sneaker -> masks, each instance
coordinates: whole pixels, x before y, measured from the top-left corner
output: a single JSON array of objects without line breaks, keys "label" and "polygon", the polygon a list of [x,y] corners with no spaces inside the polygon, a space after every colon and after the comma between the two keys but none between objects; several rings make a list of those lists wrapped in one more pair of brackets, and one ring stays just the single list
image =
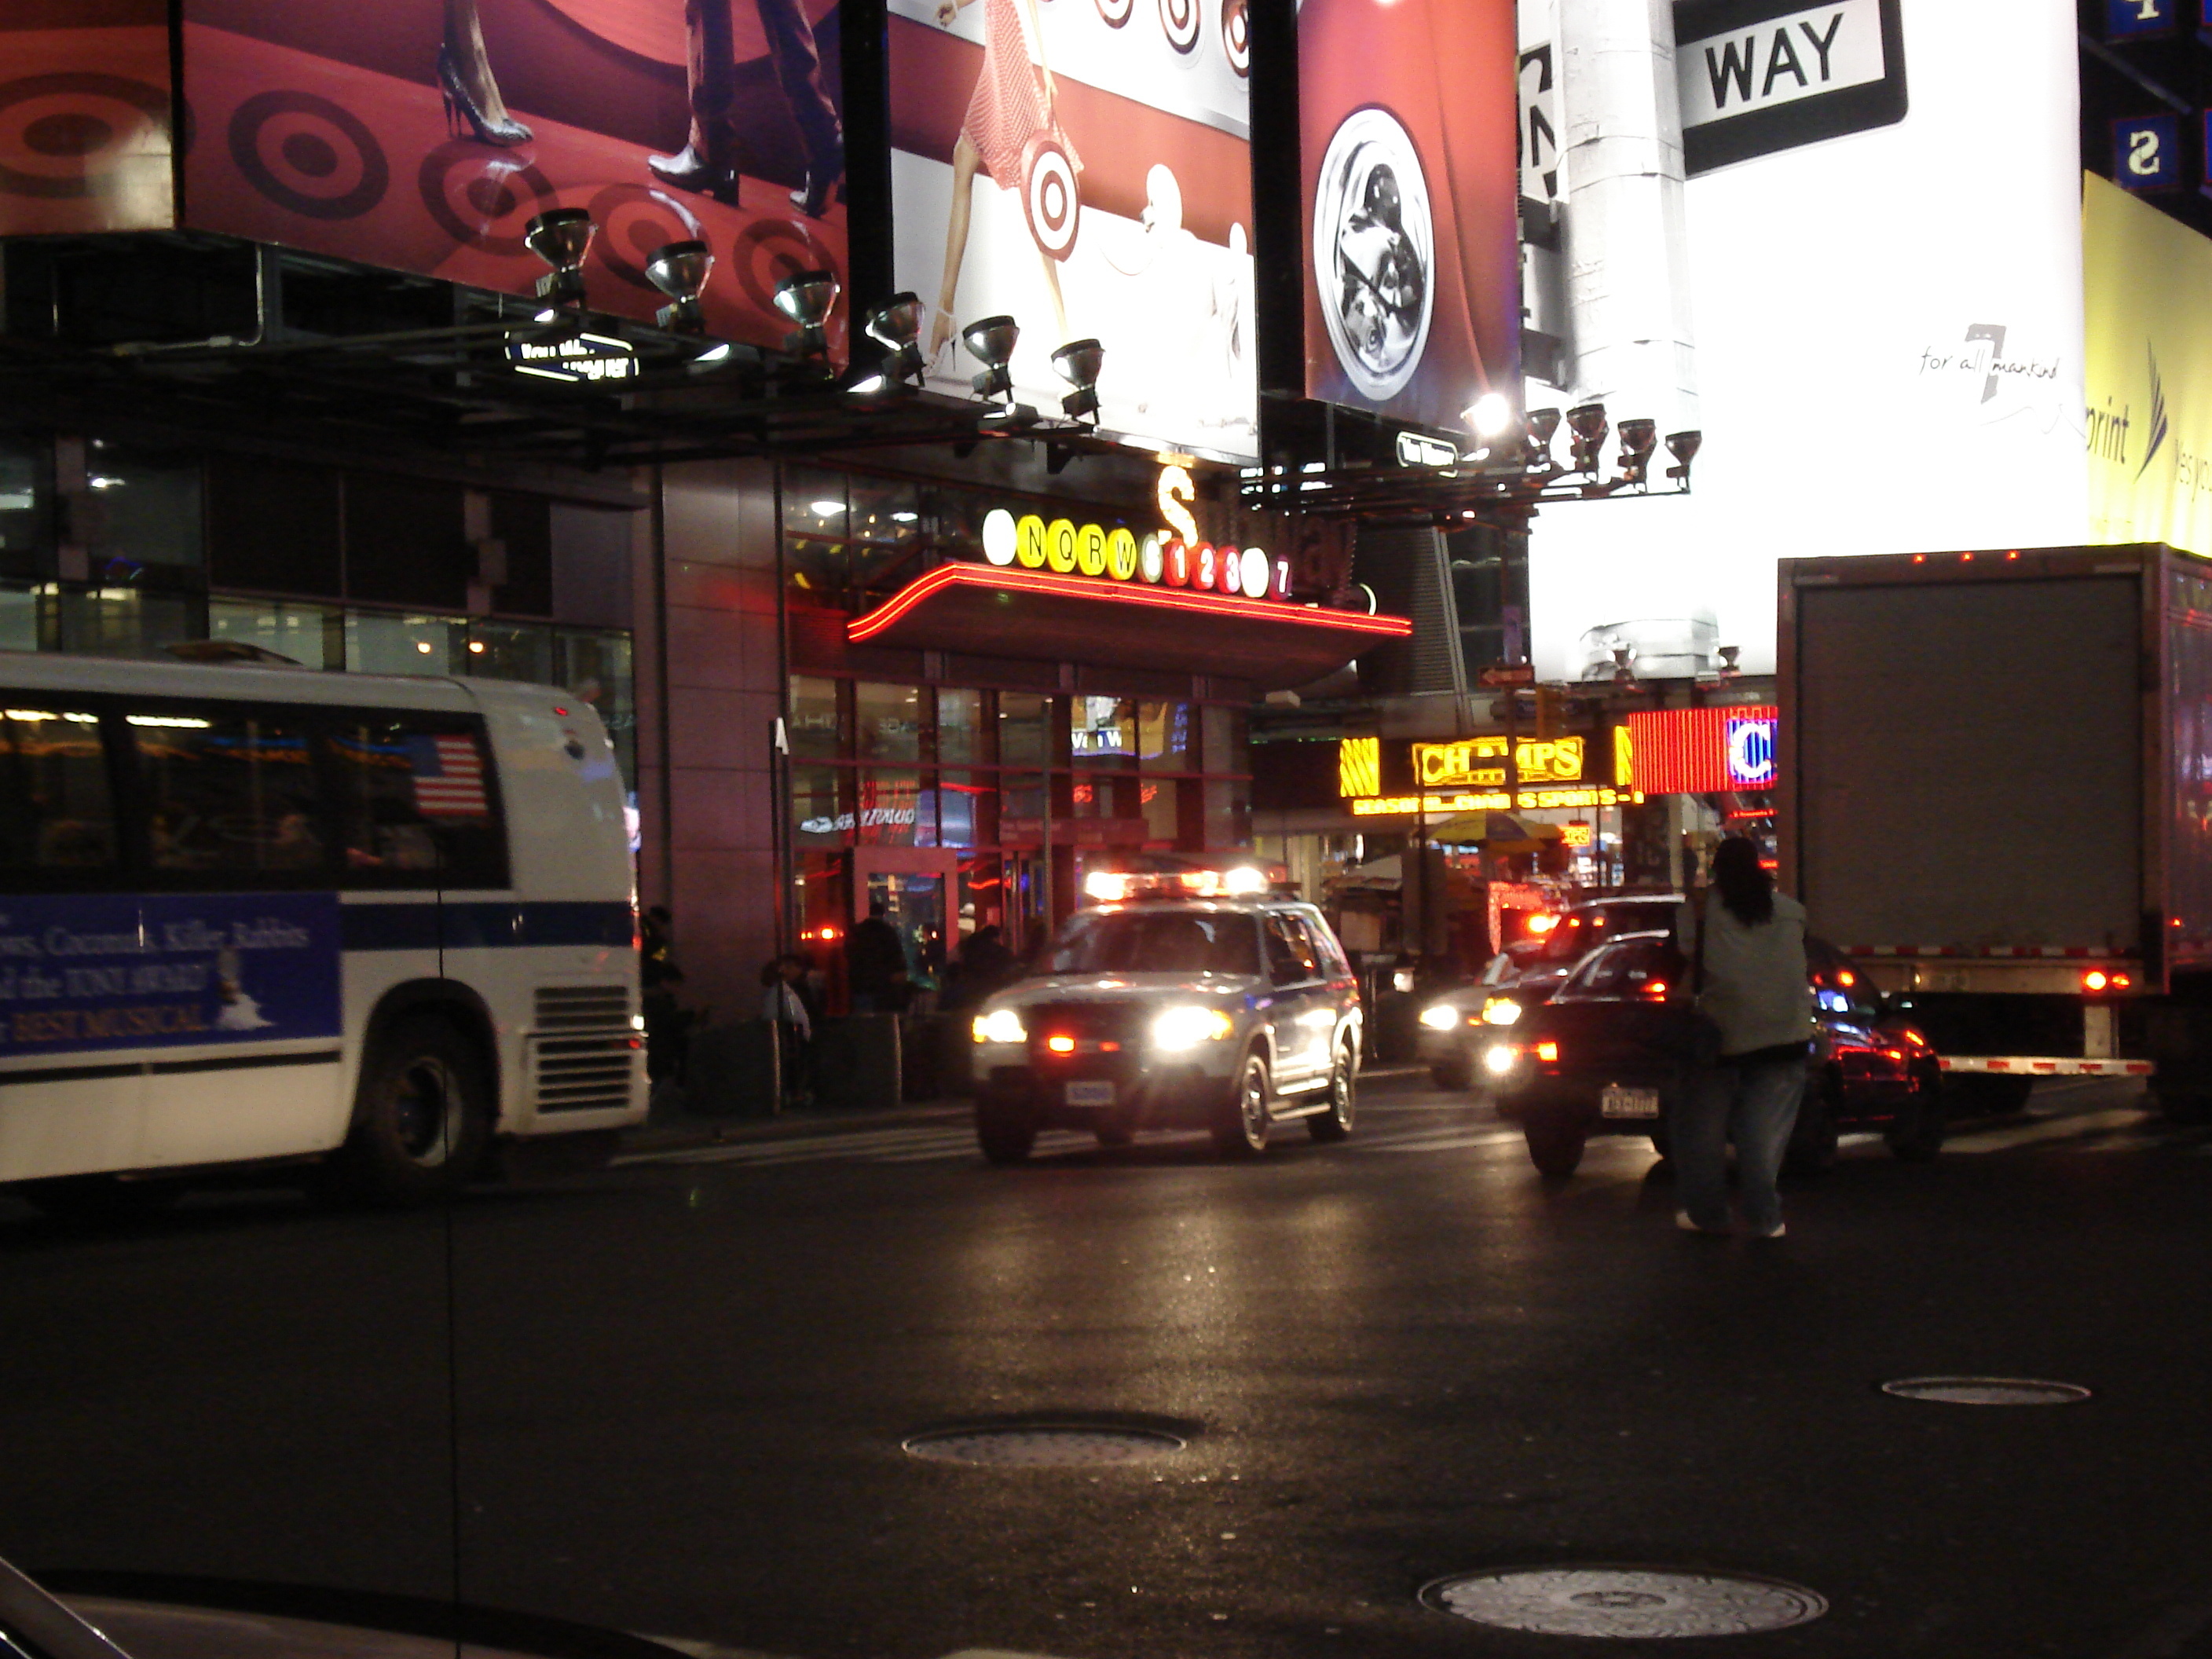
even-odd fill
[{"label": "sneaker", "polygon": [[1698,1224],[1686,1210],[1678,1210],[1675,1215],[1675,1224],[1679,1229],[1686,1231],[1710,1235],[1722,1233],[1724,1230],[1705,1228]]},{"label": "sneaker", "polygon": [[1753,1232],[1751,1237],[1761,1239],[1778,1239],[1786,1236],[1786,1224],[1778,1220],[1771,1228]]}]

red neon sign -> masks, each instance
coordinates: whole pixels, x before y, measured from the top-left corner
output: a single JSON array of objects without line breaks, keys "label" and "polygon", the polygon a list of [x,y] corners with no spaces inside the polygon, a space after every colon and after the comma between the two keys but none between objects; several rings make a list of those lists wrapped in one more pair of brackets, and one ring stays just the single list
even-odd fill
[{"label": "red neon sign", "polygon": [[1365,615],[1185,590],[1103,583],[1082,577],[949,562],[911,582],[885,604],[848,623],[848,641],[859,644],[884,631],[935,594],[957,586],[970,586],[1149,607],[1182,612],[1334,629],[1376,639],[1409,637],[1413,629],[1410,618]]}]

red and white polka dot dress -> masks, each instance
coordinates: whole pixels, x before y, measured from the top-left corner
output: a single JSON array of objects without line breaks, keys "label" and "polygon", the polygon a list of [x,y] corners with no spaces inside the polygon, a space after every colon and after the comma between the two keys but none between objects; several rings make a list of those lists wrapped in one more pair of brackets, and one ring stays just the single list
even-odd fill
[{"label": "red and white polka dot dress", "polygon": [[1054,123],[1016,0],[983,0],[985,60],[963,123],[962,132],[976,147],[983,169],[1000,188],[1020,190],[1024,183],[1024,151],[1032,137],[1042,133],[1056,138],[1076,167],[1073,149]]}]

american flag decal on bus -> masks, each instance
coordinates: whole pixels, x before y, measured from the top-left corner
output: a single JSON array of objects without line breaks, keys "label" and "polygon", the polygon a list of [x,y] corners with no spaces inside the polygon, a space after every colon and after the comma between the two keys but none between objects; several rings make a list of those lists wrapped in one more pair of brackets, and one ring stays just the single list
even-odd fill
[{"label": "american flag decal on bus", "polygon": [[411,737],[407,740],[417,808],[425,817],[478,817],[489,814],[482,760],[474,739],[465,733]]}]

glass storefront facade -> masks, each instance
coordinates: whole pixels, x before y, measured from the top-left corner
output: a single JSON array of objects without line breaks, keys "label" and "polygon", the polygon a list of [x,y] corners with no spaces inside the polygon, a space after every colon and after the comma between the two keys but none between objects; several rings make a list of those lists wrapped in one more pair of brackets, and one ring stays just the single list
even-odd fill
[{"label": "glass storefront facade", "polygon": [[[1168,677],[1153,696],[1137,684],[1110,690],[1115,665],[1085,660],[1081,639],[1039,642],[1059,663],[1008,664],[1001,675],[962,658],[930,658],[943,673],[895,679],[797,668],[787,685],[790,916],[803,941],[833,941],[871,899],[882,898],[908,939],[913,967],[928,974],[975,928],[996,924],[1018,951],[1073,906],[1089,870],[1147,860],[1197,860],[1250,846],[1247,704],[1202,697],[1203,679]],[[1005,493],[791,466],[781,477],[785,597],[793,612],[855,614],[884,599],[947,557],[977,557],[984,514],[1011,503]]]}]

